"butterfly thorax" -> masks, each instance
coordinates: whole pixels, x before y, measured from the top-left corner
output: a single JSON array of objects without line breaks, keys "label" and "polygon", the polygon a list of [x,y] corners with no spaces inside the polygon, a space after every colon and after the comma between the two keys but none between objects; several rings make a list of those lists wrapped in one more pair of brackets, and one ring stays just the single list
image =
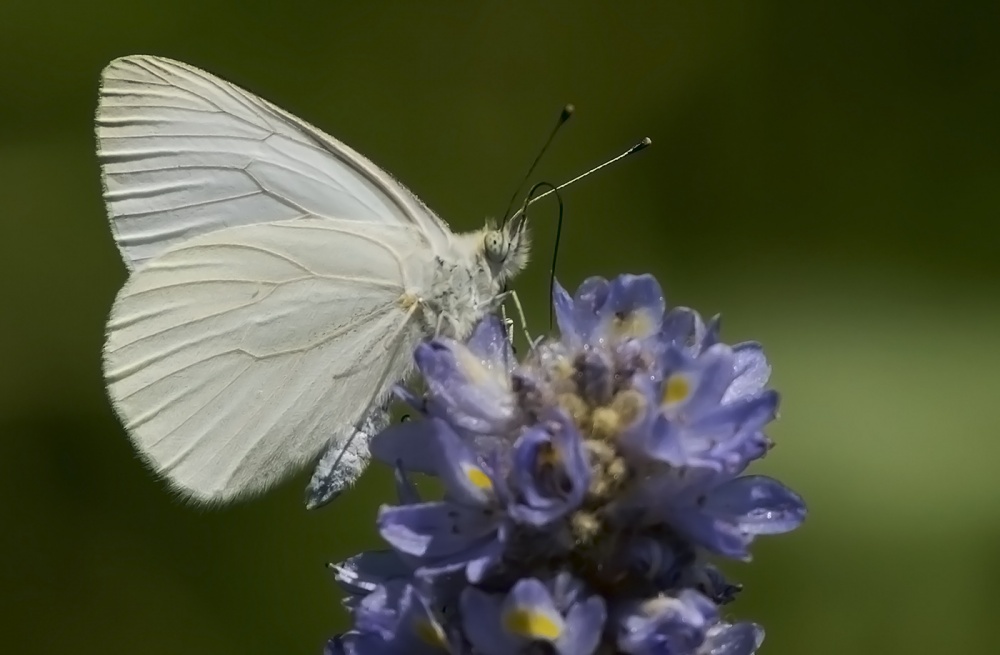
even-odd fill
[{"label": "butterfly thorax", "polygon": [[429,291],[421,300],[421,317],[427,334],[441,335],[459,339],[468,338],[477,323],[487,314],[498,309],[503,300],[504,282],[527,263],[527,244],[510,248],[507,255],[502,258],[490,257],[486,246],[486,236],[496,233],[488,226],[482,230],[455,236],[450,252],[435,257],[434,270]]}]

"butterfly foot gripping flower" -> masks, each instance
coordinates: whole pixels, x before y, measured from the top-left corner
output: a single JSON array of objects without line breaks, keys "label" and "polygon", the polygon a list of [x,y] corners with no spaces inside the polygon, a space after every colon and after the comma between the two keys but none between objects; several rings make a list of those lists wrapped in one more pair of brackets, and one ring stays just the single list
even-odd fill
[{"label": "butterfly foot gripping flower", "polygon": [[[748,466],[772,447],[763,430],[776,414],[779,396],[767,386],[770,368],[758,343],[728,345],[720,341],[718,318],[706,322],[692,309],[666,307],[660,287],[652,277],[624,275],[613,280],[588,278],[573,296],[557,285],[554,302],[560,337],[542,341],[516,362],[499,319],[487,317],[465,344],[442,338],[421,344],[414,353],[427,393],[398,392],[421,414],[421,419],[391,426],[372,439],[372,456],[396,468],[401,502],[381,508],[376,525],[390,549],[362,554],[335,567],[355,620],[354,629],[329,642],[330,654],[452,653],[458,655],[511,655],[523,653],[591,654],[750,655],[760,646],[764,630],[751,623],[726,623],[719,609],[740,591],[709,562],[710,556],[746,560],[756,536],[791,531],[805,519],[805,505],[796,494],[771,477],[744,474]],[[446,491],[440,500],[425,501],[416,496],[408,476],[417,473],[438,477]]]}]

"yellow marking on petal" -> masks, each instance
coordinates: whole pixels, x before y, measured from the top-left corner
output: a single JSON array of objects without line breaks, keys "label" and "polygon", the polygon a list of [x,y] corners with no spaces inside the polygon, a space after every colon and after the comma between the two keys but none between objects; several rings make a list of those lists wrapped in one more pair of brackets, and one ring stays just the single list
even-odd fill
[{"label": "yellow marking on petal", "polygon": [[616,315],[612,323],[612,331],[615,336],[619,338],[636,338],[641,339],[652,335],[654,330],[655,322],[648,311],[641,310],[624,314],[620,314]]},{"label": "yellow marking on petal", "polygon": [[492,492],[494,488],[491,479],[484,471],[477,467],[471,466],[467,466],[464,471],[467,478],[475,487],[484,491]]},{"label": "yellow marking on petal", "polygon": [[557,622],[547,615],[527,608],[516,608],[507,612],[503,618],[503,623],[506,630],[515,635],[531,639],[543,639],[554,642],[562,633],[563,627],[562,622]]},{"label": "yellow marking on petal", "polygon": [[443,629],[437,622],[425,619],[417,622],[414,627],[414,631],[421,640],[427,644],[447,651],[448,647],[447,639]]},{"label": "yellow marking on petal", "polygon": [[663,404],[670,406],[675,405],[684,401],[689,397],[692,390],[691,384],[687,377],[681,374],[673,374],[667,380],[664,388],[663,397]]}]

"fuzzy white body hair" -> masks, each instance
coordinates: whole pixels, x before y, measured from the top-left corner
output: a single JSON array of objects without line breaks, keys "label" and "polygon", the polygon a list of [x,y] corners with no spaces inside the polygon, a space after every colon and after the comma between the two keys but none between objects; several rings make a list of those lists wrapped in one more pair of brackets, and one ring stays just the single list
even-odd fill
[{"label": "fuzzy white body hair", "polygon": [[528,234],[524,231],[516,244],[510,244],[507,256],[498,262],[493,262],[487,254],[486,239],[489,235],[502,234],[488,224],[483,228],[473,232],[455,235],[450,253],[436,257],[436,269],[429,289],[420,302],[422,318],[429,336],[438,334],[458,339],[466,339],[486,314],[497,310],[503,298],[502,292],[507,281],[527,265],[529,254]]}]

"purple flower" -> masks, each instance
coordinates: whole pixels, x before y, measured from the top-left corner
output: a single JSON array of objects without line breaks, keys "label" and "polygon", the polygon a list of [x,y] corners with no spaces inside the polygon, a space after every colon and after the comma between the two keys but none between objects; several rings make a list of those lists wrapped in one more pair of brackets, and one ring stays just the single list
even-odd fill
[{"label": "purple flower", "polygon": [[334,579],[348,595],[345,599],[345,605],[352,608],[357,606],[358,602],[375,591],[381,586],[394,584],[406,580],[410,577],[411,569],[395,552],[386,550],[367,551],[349,558],[341,563],[328,565],[334,574]]},{"label": "purple flower", "polygon": [[732,471],[742,470],[752,460],[764,455],[770,443],[762,432],[763,427],[775,417],[778,401],[777,393],[762,388],[768,367],[757,356],[751,345],[738,351],[720,343],[696,353],[673,345],[665,347],[659,362],[660,379],[639,378],[633,383],[643,396],[650,415],[642,426],[625,434],[622,445],[633,457],[661,461],[674,467],[695,466],[713,466]]},{"label": "purple flower", "polygon": [[494,316],[489,316],[479,324],[466,345],[444,337],[418,345],[415,355],[417,366],[430,392],[428,400],[428,414],[446,419],[458,432],[476,435],[489,435],[504,431],[515,418],[515,399],[511,390],[511,373],[515,359],[499,320]]},{"label": "purple flower", "polygon": [[[653,277],[627,275],[611,280],[588,278],[572,296],[557,284],[553,300],[561,337],[537,341],[522,360],[516,362],[499,319],[484,319],[467,343],[435,338],[417,347],[415,359],[426,390],[419,394],[401,389],[396,394],[418,412],[418,419],[389,427],[370,441],[373,457],[395,468],[400,502],[381,507],[376,526],[391,550],[362,554],[335,566],[337,581],[346,589],[356,628],[330,644],[330,653],[361,655],[446,649],[453,655],[503,655],[535,652],[541,646],[558,654],[606,652],[676,655],[751,655],[760,644],[764,632],[752,623],[722,623],[719,608],[741,591],[705,559],[707,554],[746,560],[755,537],[791,531],[804,521],[806,510],[801,498],[777,480],[744,472],[773,445],[764,432],[777,413],[779,394],[768,387],[770,367],[759,343],[724,344],[718,317],[705,321],[692,309],[666,307],[661,288]],[[444,498],[424,502],[417,494],[407,474],[433,475],[444,487]]]},{"label": "purple flower", "polygon": [[609,292],[609,282],[603,278],[593,277],[584,281],[573,297],[560,285],[555,283],[553,300],[557,324],[564,340],[574,347],[590,342],[600,320],[599,310],[604,306]]},{"label": "purple flower", "polygon": [[641,600],[627,601],[616,608],[617,645],[621,652],[633,655],[665,655],[678,653],[695,653],[705,641],[709,629],[718,621],[718,611],[714,603],[698,592],[684,589],[675,597],[663,595]]},{"label": "purple flower", "polygon": [[642,512],[644,524],[668,526],[695,545],[725,556],[742,559],[749,559],[748,547],[758,535],[787,533],[799,526],[805,518],[805,506],[799,496],[777,481],[764,476],[748,476],[729,479],[710,468],[687,468],[681,473],[668,472],[646,480],[627,501],[627,506]]},{"label": "purple flower", "polygon": [[655,278],[649,275],[623,275],[610,282],[597,276],[585,280],[573,298],[559,285],[555,285],[554,302],[558,327],[568,344],[575,347],[611,343],[626,339],[647,339],[660,333],[665,307],[665,300],[661,289]]},{"label": "purple flower", "polygon": [[562,413],[555,413],[552,419],[543,422],[525,432],[513,446],[511,462],[509,515],[516,521],[537,526],[543,526],[565,516],[580,505],[589,484],[590,472],[582,440],[575,426]]},{"label": "purple flower", "polygon": [[484,655],[510,655],[525,652],[532,643],[550,643],[558,655],[589,655],[595,652],[603,630],[605,618],[605,604],[600,597],[593,595],[559,593],[559,587],[572,585],[567,576],[561,576],[548,587],[538,579],[530,578],[519,580],[507,594],[492,594],[470,586],[461,594],[461,606],[465,632],[476,651]]},{"label": "purple flower", "polygon": [[379,586],[363,599],[355,610],[355,630],[332,640],[326,648],[326,655],[440,655],[451,650],[448,637],[441,623],[434,615],[430,608],[429,601],[411,585]]},{"label": "purple flower", "polygon": [[[429,418],[423,427],[410,430],[385,431],[374,440],[391,441],[380,445],[380,450],[396,454],[395,461],[405,469],[412,458],[418,461],[422,471],[436,475],[445,483],[446,495],[444,500],[382,507],[379,512],[377,523],[381,536],[398,552],[419,567],[449,571],[470,566],[474,572],[493,561],[499,549],[500,528],[504,518],[499,501],[498,479],[495,471],[487,464],[479,460],[470,445],[459,438],[446,422],[437,418]],[[412,445],[395,443],[408,437],[425,441]]]}]

